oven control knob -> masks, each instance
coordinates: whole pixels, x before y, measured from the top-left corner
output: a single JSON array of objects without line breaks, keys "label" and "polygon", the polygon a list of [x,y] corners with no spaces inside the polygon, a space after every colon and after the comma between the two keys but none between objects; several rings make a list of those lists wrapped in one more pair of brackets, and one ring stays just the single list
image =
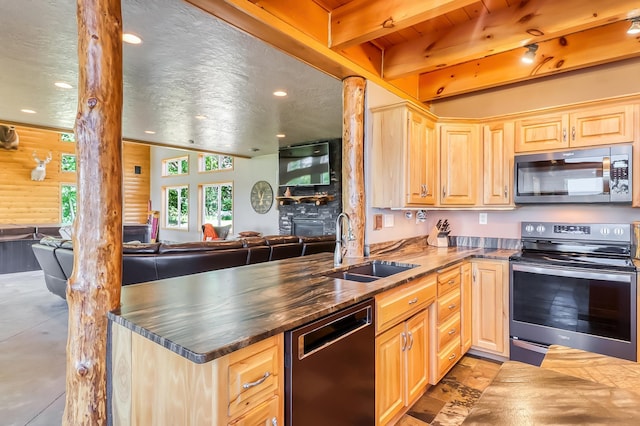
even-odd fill
[{"label": "oven control knob", "polygon": [[613,231],[615,235],[620,236],[624,235],[624,229],[620,227],[615,227]]},{"label": "oven control knob", "polygon": [[532,233],[534,230],[534,226],[530,224],[529,224],[525,226],[525,231],[528,233]]},{"label": "oven control knob", "polygon": [[539,225],[536,227],[536,231],[541,234],[545,232],[545,227],[543,225]]},{"label": "oven control knob", "polygon": [[601,228],[600,233],[604,236],[609,235],[610,233],[610,229],[608,228]]}]

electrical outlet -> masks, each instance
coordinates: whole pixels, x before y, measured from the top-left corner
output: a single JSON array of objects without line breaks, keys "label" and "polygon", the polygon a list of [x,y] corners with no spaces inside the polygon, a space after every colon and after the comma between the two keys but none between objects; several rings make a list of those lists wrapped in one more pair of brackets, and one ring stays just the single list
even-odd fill
[{"label": "electrical outlet", "polygon": [[384,227],[393,227],[394,225],[394,218],[393,214],[384,214]]},{"label": "electrical outlet", "polygon": [[488,214],[486,213],[479,213],[479,224],[484,225],[488,224],[487,223],[488,218]]}]

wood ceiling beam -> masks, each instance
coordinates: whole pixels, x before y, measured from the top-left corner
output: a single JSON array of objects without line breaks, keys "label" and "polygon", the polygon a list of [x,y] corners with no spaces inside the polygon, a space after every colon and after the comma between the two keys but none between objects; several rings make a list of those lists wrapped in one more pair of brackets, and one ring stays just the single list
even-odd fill
[{"label": "wood ceiling beam", "polygon": [[419,101],[426,102],[436,99],[533,79],[634,57],[640,56],[640,36],[632,36],[625,34],[630,23],[621,21],[615,23],[552,40],[539,43],[534,64],[528,66],[520,61],[526,49],[518,49],[450,67],[421,75],[419,81]]},{"label": "wood ceiling beam", "polygon": [[478,2],[478,0],[429,0],[425,1],[407,0],[353,0],[333,10],[331,14],[331,34],[330,47],[339,49],[363,43],[409,27],[418,23],[423,22]]},{"label": "wood ceiling beam", "polygon": [[601,25],[630,18],[629,13],[638,14],[638,0],[590,0],[586,2],[582,0],[531,0],[521,2],[516,6],[501,10],[496,13],[483,15],[465,24],[459,25],[444,34],[428,34],[420,38],[390,47],[385,50],[383,76],[386,80],[393,79],[417,73],[422,73],[504,52],[536,42],[548,40]]}]

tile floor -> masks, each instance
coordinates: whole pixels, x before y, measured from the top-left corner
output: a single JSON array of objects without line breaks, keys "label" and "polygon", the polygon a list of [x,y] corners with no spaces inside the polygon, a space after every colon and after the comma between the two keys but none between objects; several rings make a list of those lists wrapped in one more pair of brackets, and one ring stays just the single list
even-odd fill
[{"label": "tile floor", "polygon": [[[0,424],[8,426],[44,426],[60,424],[64,409],[67,320],[67,309],[66,302],[46,289],[42,271],[0,275]],[[399,426],[419,426],[430,425],[445,426],[461,424],[478,398],[497,373],[500,363],[466,355],[445,377],[439,384],[430,388],[427,392],[398,423]]]}]

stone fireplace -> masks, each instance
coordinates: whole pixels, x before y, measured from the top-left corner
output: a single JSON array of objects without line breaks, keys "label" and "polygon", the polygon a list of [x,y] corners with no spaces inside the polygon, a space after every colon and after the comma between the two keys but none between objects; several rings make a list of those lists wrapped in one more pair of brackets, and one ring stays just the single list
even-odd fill
[{"label": "stone fireplace", "polygon": [[[302,196],[324,193],[335,196],[333,200],[316,206],[313,202],[304,202],[278,205],[279,213],[279,234],[284,235],[298,235],[302,236],[327,235],[335,234],[335,221],[342,208],[341,174],[342,168],[341,156],[342,152],[341,138],[329,141],[330,149],[330,163],[331,173],[330,184],[311,187],[290,187],[291,195]],[[287,188],[279,187],[277,196],[283,196]]]}]

